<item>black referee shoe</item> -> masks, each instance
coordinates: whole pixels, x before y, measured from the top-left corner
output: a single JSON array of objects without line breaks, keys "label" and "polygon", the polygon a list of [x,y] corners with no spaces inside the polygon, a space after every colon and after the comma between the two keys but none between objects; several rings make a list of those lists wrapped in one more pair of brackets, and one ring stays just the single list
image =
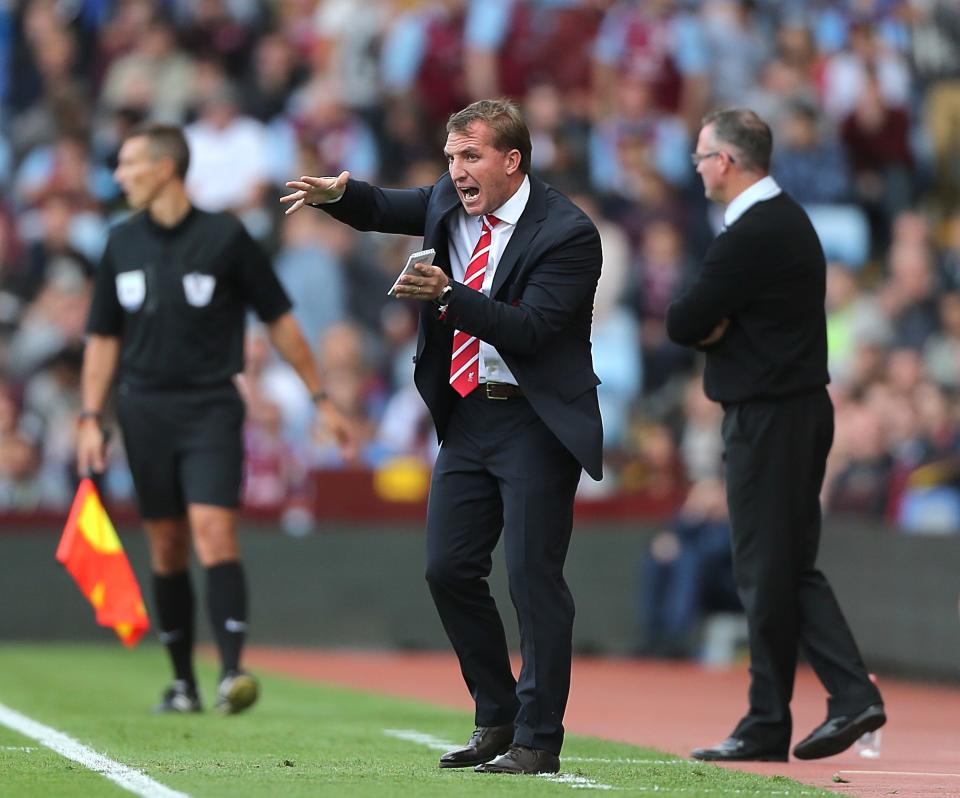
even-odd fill
[{"label": "black referee shoe", "polygon": [[174,713],[193,713],[202,711],[202,704],[195,686],[186,680],[178,679],[173,682],[164,692],[160,703],[154,708],[154,712],[159,714]]},{"label": "black referee shoe", "polygon": [[216,709],[223,714],[236,714],[250,707],[257,700],[259,692],[258,684],[255,678],[246,671],[231,671],[224,675],[219,684],[216,705]]}]

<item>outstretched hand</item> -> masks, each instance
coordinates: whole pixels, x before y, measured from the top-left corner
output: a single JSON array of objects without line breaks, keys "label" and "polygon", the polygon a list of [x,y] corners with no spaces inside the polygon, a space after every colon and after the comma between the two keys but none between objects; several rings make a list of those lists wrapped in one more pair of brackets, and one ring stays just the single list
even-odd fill
[{"label": "outstretched hand", "polygon": [[336,177],[321,177],[303,176],[298,180],[289,181],[285,184],[287,188],[294,189],[293,192],[280,198],[280,203],[291,205],[285,211],[286,216],[294,213],[307,204],[324,204],[338,200],[343,194],[350,176],[349,171],[343,171]]}]

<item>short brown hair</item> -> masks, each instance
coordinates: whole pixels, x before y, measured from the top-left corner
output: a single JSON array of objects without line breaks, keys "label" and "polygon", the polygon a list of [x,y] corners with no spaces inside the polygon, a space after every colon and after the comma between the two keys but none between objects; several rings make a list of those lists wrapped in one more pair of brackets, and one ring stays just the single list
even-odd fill
[{"label": "short brown hair", "polygon": [[148,140],[150,152],[154,160],[158,160],[164,157],[170,157],[174,162],[177,175],[181,180],[185,179],[189,167],[190,159],[189,147],[182,129],[177,126],[151,122],[135,126],[126,136],[125,140],[142,137]]},{"label": "short brown hair", "polygon": [[477,101],[450,116],[446,128],[447,133],[455,132],[464,133],[472,122],[482,122],[493,130],[493,145],[498,151],[507,152],[516,148],[520,153],[520,171],[525,174],[530,172],[532,145],[528,128],[517,105],[506,99]]},{"label": "short brown hair", "polygon": [[715,138],[728,144],[737,150],[738,160],[742,168],[750,171],[769,172],[773,142],[771,128],[752,110],[741,108],[719,110],[709,113],[702,119],[702,127],[713,124]]}]

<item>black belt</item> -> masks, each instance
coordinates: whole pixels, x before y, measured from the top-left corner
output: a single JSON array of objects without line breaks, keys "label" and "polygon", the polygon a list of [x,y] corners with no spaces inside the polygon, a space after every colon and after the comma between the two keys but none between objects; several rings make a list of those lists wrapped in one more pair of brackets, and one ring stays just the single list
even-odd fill
[{"label": "black belt", "polygon": [[523,393],[519,386],[510,383],[492,382],[488,381],[479,385],[480,391],[480,395],[487,399],[496,400],[502,400],[523,397]]}]

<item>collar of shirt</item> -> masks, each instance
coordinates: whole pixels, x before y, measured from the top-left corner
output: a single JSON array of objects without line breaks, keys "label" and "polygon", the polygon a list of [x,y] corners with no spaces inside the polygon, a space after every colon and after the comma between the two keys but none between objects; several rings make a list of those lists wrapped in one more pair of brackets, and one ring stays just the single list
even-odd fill
[{"label": "collar of shirt", "polygon": [[728,228],[756,203],[768,200],[781,193],[781,189],[772,176],[768,175],[750,186],[739,194],[728,204],[724,213],[724,227]]}]

